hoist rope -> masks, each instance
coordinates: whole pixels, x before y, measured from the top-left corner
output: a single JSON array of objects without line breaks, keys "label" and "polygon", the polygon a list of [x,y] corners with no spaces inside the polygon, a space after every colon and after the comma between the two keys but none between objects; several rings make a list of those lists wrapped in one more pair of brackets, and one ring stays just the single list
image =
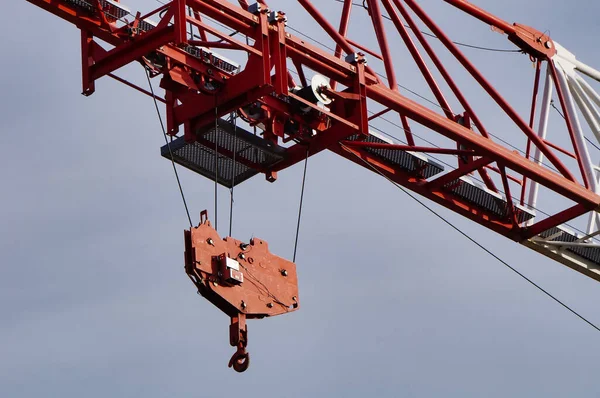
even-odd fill
[{"label": "hoist rope", "polygon": [[234,132],[233,146],[232,169],[231,183],[230,194],[230,203],[229,226],[229,236],[232,236],[232,224],[233,216],[234,194],[235,180],[236,164],[237,142],[237,118],[234,111],[230,114],[230,119],[233,124]]},{"label": "hoist rope", "polygon": [[177,170],[174,160],[174,158],[170,142],[167,137],[166,130],[159,109],[157,100],[153,88],[150,78],[149,70],[144,67],[149,86],[153,99],[158,118],[169,153],[169,155],[182,199],[187,216],[190,225],[190,229],[193,228],[193,225],[187,203],[182,186]]},{"label": "hoist rope", "polygon": [[[523,50],[511,49],[502,49],[486,47],[469,44],[455,41],[451,41],[454,45],[480,50],[493,52],[514,53],[519,53]],[[368,12],[370,12],[366,4],[352,3],[352,6],[356,6],[364,9]],[[422,34],[440,40],[437,36],[431,33],[425,31],[419,30]],[[385,20],[393,21],[390,17],[381,13],[382,18],[387,19]],[[413,30],[412,29],[411,25],[403,24],[405,28]],[[333,0],[339,3],[344,3],[344,0]]]},{"label": "hoist rope", "polygon": [[215,148],[215,158],[214,165],[215,169],[214,188],[214,219],[215,231],[218,231],[218,154],[218,97],[215,93],[215,130],[214,134]]},{"label": "hoist rope", "polygon": [[340,144],[343,149],[357,158],[371,169],[391,183],[397,188],[441,220],[464,237],[511,270],[530,284],[535,287],[556,302],[600,333],[600,328],[573,309],[556,297],[513,267],[504,260],[469,235],[458,227],[453,224],[443,216],[430,207],[399,184],[394,181],[383,173],[377,168],[363,159],[345,145]]},{"label": "hoist rope", "polygon": [[299,234],[301,219],[303,205],[303,201],[305,186],[307,167],[308,160],[309,156],[309,152],[310,148],[308,147],[306,152],[306,156],[304,164],[304,169],[303,174],[301,191],[299,207],[297,225],[295,239],[293,257],[292,263],[296,261],[297,248],[298,246]]}]

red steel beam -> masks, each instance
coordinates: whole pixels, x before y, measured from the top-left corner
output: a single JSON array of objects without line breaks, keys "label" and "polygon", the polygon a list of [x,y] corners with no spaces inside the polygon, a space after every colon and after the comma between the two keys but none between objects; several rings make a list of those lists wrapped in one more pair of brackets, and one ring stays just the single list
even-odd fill
[{"label": "red steel beam", "polygon": [[166,101],[164,99],[152,94],[151,92],[144,89],[122,78],[111,73],[108,73],[107,76],[138,91],[155,99],[160,102],[166,104]]},{"label": "red steel beam", "polygon": [[504,164],[511,169],[532,179],[562,195],[576,202],[585,204],[594,208],[600,206],[600,196],[590,191],[573,181],[568,180],[562,176],[558,175],[535,163],[490,140],[475,134],[471,131],[423,106],[400,95],[384,88],[379,85],[366,86],[370,98],[407,115],[411,119],[439,133],[468,147],[481,154]]},{"label": "red steel beam", "polygon": [[101,59],[97,59],[95,63],[90,69],[92,79],[96,80],[128,64],[137,60],[160,47],[172,42],[174,38],[175,25],[171,25],[163,28],[157,27],[146,33],[138,39],[134,41],[127,42],[114,48],[106,53]]},{"label": "red steel beam", "polygon": [[445,174],[431,181],[426,184],[429,189],[438,189],[442,187],[446,184],[454,181],[463,176],[481,168],[493,162],[490,158],[483,157],[472,162],[465,163],[460,167]]},{"label": "red steel beam", "polygon": [[353,149],[340,145],[329,148],[334,152],[343,157],[359,165],[372,171],[376,171],[392,181],[409,189],[453,211],[498,233],[517,241],[522,240],[522,237],[513,230],[511,221],[501,220],[496,216],[485,211],[472,204],[460,199],[455,195],[441,188],[432,189],[420,179],[398,170],[393,169],[381,162],[374,156],[358,149]]},{"label": "red steel beam", "polygon": [[[489,135],[483,124],[437,55],[411,16],[403,5],[399,0],[392,0],[419,41],[461,105],[462,105],[479,130],[480,134],[489,138]],[[420,67],[429,85],[440,104],[446,116],[450,119],[454,119],[454,115],[450,106],[444,97],[428,69],[423,60],[419,61],[421,57],[416,47],[410,38],[405,28],[389,0],[384,0],[393,21],[408,47],[417,63]],[[498,191],[485,169],[479,169],[479,173],[487,187],[494,191]]]},{"label": "red steel beam", "polygon": [[511,193],[507,175],[506,168],[501,166],[499,169],[499,173],[500,173],[503,186],[507,203],[507,209],[508,217],[512,223],[515,229],[519,230],[520,228],[516,214],[514,210],[514,205]]},{"label": "red steel beam", "polygon": [[575,158],[578,164],[585,186],[589,188],[590,186],[582,159],[579,152],[579,148],[576,141],[573,121],[567,107],[565,96],[570,94],[568,93],[564,93],[557,75],[557,71],[553,61],[549,61],[548,64],[557,93],[561,106],[571,141],[575,154]]},{"label": "red steel beam", "polygon": [[554,149],[574,159],[577,159],[576,155],[573,153],[545,139],[544,140],[545,144]]},{"label": "red steel beam", "polygon": [[506,21],[474,5],[463,0],[444,0],[445,2],[450,4],[460,9],[470,15],[492,26],[501,30],[507,34],[515,34],[516,31],[513,25]]},{"label": "red steel beam", "polygon": [[417,47],[410,36],[406,28],[400,19],[396,11],[389,0],[383,0],[383,4],[391,19],[420,70],[446,116],[451,120],[454,116],[451,107],[421,55]]},{"label": "red steel beam", "polygon": [[474,151],[464,150],[460,150],[448,148],[427,147],[381,143],[375,143],[360,141],[347,141],[345,140],[340,142],[345,145],[350,147],[367,148],[381,149],[400,150],[418,152],[454,155],[475,155]]},{"label": "red steel beam", "polygon": [[[386,165],[367,153],[362,143],[340,147],[338,141],[366,128],[366,108],[359,106],[368,99],[398,113],[405,120],[410,119],[464,146],[483,158],[467,164],[454,174],[466,173],[468,168],[481,171],[485,165],[495,162],[543,185],[560,195],[577,202],[576,206],[533,225],[527,232],[532,233],[564,221],[580,212],[599,208],[600,196],[576,183],[568,171],[553,154],[535,134],[531,137],[532,129],[523,122],[501,97],[460,52],[447,43],[449,39],[428,18],[413,0],[405,1],[429,27],[524,132],[560,170],[561,176],[462,126],[447,117],[448,112],[443,116],[383,86],[375,74],[370,71],[364,72],[363,64],[351,65],[328,53],[282,31],[283,26],[265,25],[266,16],[252,14],[223,0],[177,0],[177,5],[190,5],[194,11],[211,17],[253,38],[257,44],[253,47],[237,46],[251,55],[244,71],[227,79],[215,99],[221,115],[274,92],[270,76],[272,54],[264,38],[272,33],[285,36],[285,51],[295,64],[305,66],[336,80],[350,88],[338,96],[331,113],[331,128],[311,139],[315,145],[309,154],[329,149],[358,163],[365,160],[389,177],[420,194],[483,224],[496,231],[521,239],[513,230],[515,224],[506,220],[501,220],[443,190],[440,177],[431,184]],[[116,47],[92,67],[96,76],[111,73],[111,69],[141,57],[152,50],[151,40],[161,43],[167,27],[143,34],[126,44],[127,38],[119,36],[120,31],[108,32],[97,18],[85,17],[61,3],[57,6],[55,0],[28,0],[75,24]],[[208,96],[186,91],[182,85],[169,102],[175,104],[174,98],[178,98],[182,104],[172,109],[173,119],[189,128],[214,121],[214,101],[207,100]],[[298,0],[334,40],[341,50],[352,53],[352,48],[345,37],[331,27],[308,0]],[[196,71],[204,71],[207,65],[169,43],[161,50],[176,65],[186,65]],[[461,102],[466,101],[436,56],[418,30],[414,30],[417,37],[438,68]],[[284,168],[304,158],[306,153],[305,143],[287,148],[288,158],[276,167]],[[399,0],[392,0],[412,29],[418,29]],[[434,149],[407,145],[404,150],[430,150]],[[436,85],[433,78],[428,82],[433,90]],[[392,7],[388,0],[383,0],[385,8]],[[416,50],[413,55],[416,61],[420,56]],[[378,0],[369,0],[370,4],[378,4]],[[185,21],[198,19],[185,16]],[[452,154],[459,154],[461,150],[453,150]],[[396,14],[395,24],[401,23]],[[510,177],[504,172],[503,181]],[[468,113],[476,121],[477,115]],[[456,177],[450,173],[444,178]],[[171,42],[178,39],[169,37]],[[267,78],[261,79],[263,73]]]},{"label": "red steel beam", "polygon": [[[355,51],[345,38],[337,31],[333,27],[320,13],[312,4],[309,0],[297,0],[305,9],[326,32],[336,43],[338,45],[348,54],[352,54],[356,52]],[[371,69],[367,67],[366,70],[374,77],[377,82],[379,82],[379,79],[375,73]]]},{"label": "red steel beam", "polygon": [[[343,7],[340,21],[339,34],[346,38],[350,19],[351,10],[353,5],[351,0],[344,0],[344,4]],[[342,47],[337,43],[334,54],[336,58],[341,58],[342,54]],[[333,80],[331,84],[332,89],[335,90],[337,86],[337,81]]]},{"label": "red steel beam", "polygon": [[[530,114],[529,125],[533,130],[536,111],[537,100],[539,88],[541,69],[541,60],[538,59],[536,63],[536,73],[534,79],[534,84]],[[520,200],[521,205],[523,205],[525,200],[525,196],[527,183],[527,179],[525,177],[522,184]],[[530,156],[531,146],[531,140],[529,139],[527,140],[525,156],[528,160]]]},{"label": "red steel beam", "polygon": [[592,208],[583,203],[578,203],[571,207],[549,217],[534,224],[525,230],[524,239],[529,239],[555,226],[560,225],[572,219],[580,216],[593,209]]},{"label": "red steel beam", "polygon": [[383,56],[368,48],[348,38],[346,38],[349,44],[350,44],[355,47],[380,60],[384,60]]},{"label": "red steel beam", "polygon": [[[520,185],[522,185],[522,180],[520,180],[517,178],[508,174],[506,174],[506,177],[510,180]],[[499,174],[501,174],[501,170],[498,168],[494,166],[488,165],[486,165],[485,168],[493,171]]]},{"label": "red steel beam", "polygon": [[371,17],[373,24],[377,40],[380,48],[388,82],[390,89],[397,91],[398,87],[390,50],[389,47],[388,42],[383,24],[383,20],[379,4],[379,0],[366,0],[369,8],[369,13]]},{"label": "red steel beam", "polygon": [[427,14],[423,10],[414,0],[404,0],[409,6],[428,27],[433,33],[457,59],[463,66],[484,89],[496,102],[513,121],[532,141],[558,170],[564,176],[573,181],[577,181],[568,169],[543,142],[510,105],[487,80],[464,55],[458,48]]}]

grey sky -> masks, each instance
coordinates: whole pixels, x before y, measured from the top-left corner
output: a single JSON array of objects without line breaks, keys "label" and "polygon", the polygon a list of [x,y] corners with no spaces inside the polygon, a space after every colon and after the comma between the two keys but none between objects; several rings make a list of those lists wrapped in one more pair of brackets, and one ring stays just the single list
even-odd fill
[{"label": "grey sky", "polygon": [[[249,323],[251,369],[239,375],[225,366],[233,350],[228,344],[228,318],[197,295],[183,270],[183,231],[187,222],[169,163],[158,155],[163,141],[152,101],[110,79],[98,82],[96,95],[81,97],[79,37],[77,29],[23,0],[0,15],[4,59],[0,85],[3,95],[0,123],[5,138],[0,170],[3,189],[0,234],[0,397],[215,397],[237,395],[248,397],[361,396],[400,397],[600,396],[595,370],[600,349],[599,334],[468,242],[384,180],[330,153],[310,158],[298,260],[301,310],[289,315]],[[302,169],[297,166],[282,172],[274,185],[258,177],[236,188],[234,236],[243,239],[255,235],[269,242],[272,252],[291,258]],[[561,2],[477,0],[477,4],[504,18],[551,31],[553,37],[589,64],[599,67],[597,15],[600,7],[596,1]],[[598,283],[442,209],[453,222],[596,323],[600,323]],[[532,76],[523,56],[465,51],[487,72],[511,101],[528,103]],[[465,19],[439,0],[421,1],[459,41],[511,49],[509,41],[480,24]],[[182,180],[195,221],[201,209],[213,210],[213,183],[183,169]],[[277,6],[288,13],[290,25],[320,39],[324,37],[291,0]],[[425,87],[406,70],[399,82],[426,94]],[[227,214],[228,191],[220,190],[220,226],[224,226]],[[135,65],[121,74],[143,83],[143,70]],[[131,9],[149,10],[155,2],[127,2]],[[338,3],[322,1],[323,12],[339,10]],[[369,35],[356,25],[356,36]],[[513,66],[524,74],[512,76]]]}]

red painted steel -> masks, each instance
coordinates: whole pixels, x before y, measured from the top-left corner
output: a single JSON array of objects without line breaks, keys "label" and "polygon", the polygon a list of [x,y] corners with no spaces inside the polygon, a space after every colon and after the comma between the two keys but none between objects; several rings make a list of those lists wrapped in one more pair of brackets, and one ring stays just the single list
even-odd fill
[{"label": "red painted steel", "polygon": [[[269,9],[263,0],[259,6],[250,6],[247,1],[231,2],[224,0],[172,0],[145,15],[131,18],[125,23],[112,20],[95,6],[84,13],[73,0],[27,0],[32,3],[76,25],[81,31],[83,93],[93,94],[95,81],[103,76],[113,76],[116,69],[133,62],[142,62],[166,92],[165,96],[168,134],[174,135],[183,129],[186,140],[208,144],[207,139],[196,136],[196,132],[214,124],[216,117],[235,112],[249,124],[260,128],[262,138],[281,150],[282,160],[260,169],[271,182],[276,173],[305,159],[324,150],[330,150],[362,166],[381,173],[395,182],[499,233],[517,241],[522,241],[600,206],[600,196],[588,189],[585,174],[577,168],[566,166],[559,157],[569,153],[581,164],[578,148],[563,148],[539,137],[533,129],[541,65],[553,68],[549,59],[556,51],[550,38],[535,29],[519,24],[510,24],[463,0],[443,0],[451,5],[507,34],[508,39],[537,63],[536,75],[528,124],[415,0],[365,0],[378,48],[370,48],[357,40],[349,41],[351,0],[344,0],[334,26],[309,0],[297,1],[334,42],[336,50],[329,52],[290,33],[286,27],[285,14]],[[499,106],[527,147],[524,155],[505,144],[492,138],[474,107],[476,100],[468,98],[418,26],[422,22],[439,39],[446,49]],[[572,208],[543,217],[538,214],[530,227],[517,223],[509,186],[511,181],[521,185],[520,203],[524,204],[525,192],[529,179],[543,186],[553,197],[573,201]],[[442,109],[429,108],[411,100],[397,90],[402,79],[392,57],[390,29],[402,39],[415,64]],[[477,172],[491,191],[497,185],[505,191],[508,209],[505,215],[494,214],[483,206],[460,196],[446,185],[454,179]],[[445,175],[421,176],[396,159],[404,151],[427,152],[449,157],[459,166]],[[380,123],[382,115],[389,112],[400,116],[401,127],[392,131],[405,133],[408,144],[388,143],[371,135],[368,125]],[[412,132],[423,126],[444,142],[444,149],[416,144]],[[237,52],[244,61],[236,71],[220,67],[219,49]],[[389,82],[383,83],[364,54],[357,53],[355,48],[380,56]],[[559,173],[529,160],[529,152],[538,147]],[[159,18],[158,25],[146,32],[137,28],[145,17]],[[287,66],[292,64],[299,73],[299,92]],[[199,31],[199,40],[188,38],[188,25]],[[314,75],[323,75],[325,82],[309,87]],[[232,324],[240,331],[244,329],[245,319],[237,318]],[[436,80],[431,63],[446,84],[443,88]],[[204,46],[212,54],[198,56],[199,46]],[[386,11],[392,21],[384,22],[381,9]],[[453,112],[451,103],[463,108]],[[567,130],[572,133],[571,121],[567,120]],[[223,30],[222,26],[235,31],[235,35]],[[491,177],[485,169],[499,172]],[[478,132],[470,129],[471,119]],[[318,103],[325,95],[327,104]],[[490,126],[496,121],[484,120]]]},{"label": "red painted steel", "polygon": [[[344,0],[344,3],[340,21],[339,34],[343,36],[347,35],[351,12],[353,4],[352,5],[352,0]],[[342,54],[342,47],[337,43],[334,54],[336,58],[341,58]],[[335,90],[337,85],[337,81],[333,80],[331,84],[332,89]]]},{"label": "red painted steel", "polygon": [[548,62],[548,67],[551,73],[553,82],[554,82],[565,120],[569,134],[574,150],[576,159],[586,188],[591,187],[584,169],[583,159],[580,157],[579,148],[576,143],[575,133],[574,124],[573,126],[574,121],[567,110],[565,95],[569,93],[564,93],[559,81],[556,68],[553,62]]},{"label": "red painted steel", "polygon": [[284,314],[295,311],[299,308],[298,281],[295,264],[270,253],[267,242],[254,237],[248,244],[230,237],[221,238],[208,219],[206,211],[202,211],[200,224],[196,227],[185,231],[185,271],[198,289],[199,293],[231,318],[230,337],[230,344],[237,348],[228,365],[240,373],[247,369],[249,357],[246,348],[248,341],[246,319],[257,319]]},{"label": "red painted steel", "polygon": [[360,141],[341,141],[341,144],[352,147],[357,148],[365,147],[370,148],[382,149],[399,150],[415,152],[434,153],[439,154],[462,155],[473,155],[474,151],[452,149],[432,147],[424,147],[408,145],[399,145],[383,143],[375,143]]},{"label": "red painted steel", "polygon": [[[532,103],[530,113],[529,127],[533,129],[534,125],[536,110],[537,99],[539,90],[540,77],[541,73],[541,61],[538,59],[536,63],[536,71],[534,81],[534,85],[532,99]],[[527,179],[524,177],[521,190],[520,203],[522,206],[525,202],[525,198],[527,183]],[[530,158],[531,144],[531,140],[528,138],[526,146],[525,156],[528,160]],[[544,143],[548,145],[548,141]]]},{"label": "red painted steel", "polygon": [[458,48],[424,11],[414,0],[404,0],[408,5],[431,30],[436,36],[448,49],[491,97],[506,113],[513,121],[540,149],[552,164],[568,179],[575,181],[573,174],[568,169],[558,158],[541,140],[536,134],[523,120],[513,108],[499,93]]}]

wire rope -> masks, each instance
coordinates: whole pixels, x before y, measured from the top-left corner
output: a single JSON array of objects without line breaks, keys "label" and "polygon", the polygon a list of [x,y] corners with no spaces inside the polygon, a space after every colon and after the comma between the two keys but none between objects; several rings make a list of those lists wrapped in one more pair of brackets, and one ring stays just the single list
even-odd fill
[{"label": "wire rope", "polygon": [[295,263],[296,259],[300,228],[301,220],[303,205],[303,200],[305,188],[306,177],[307,169],[307,165],[310,152],[310,148],[308,146],[306,152],[306,157],[304,163],[304,168],[302,182],[300,199],[297,224],[296,230],[294,247],[293,258],[292,262]]},{"label": "wire rope", "polygon": [[166,130],[159,109],[158,104],[150,78],[149,70],[145,68],[146,75],[152,96],[159,121],[168,150],[173,169],[177,182],[183,203],[190,226],[190,228],[193,228],[193,225],[185,196],[175,163],[170,141],[168,140]]},{"label": "wire rope", "polygon": [[444,217],[400,185],[391,179],[375,167],[359,156],[344,145],[340,144],[344,150],[358,158],[362,162],[366,164],[371,169],[391,183],[405,194],[415,201],[464,237],[488,254],[546,295],[593,328],[600,333],[600,328],[583,316],[541,286],[526,276],[476,240]]}]

